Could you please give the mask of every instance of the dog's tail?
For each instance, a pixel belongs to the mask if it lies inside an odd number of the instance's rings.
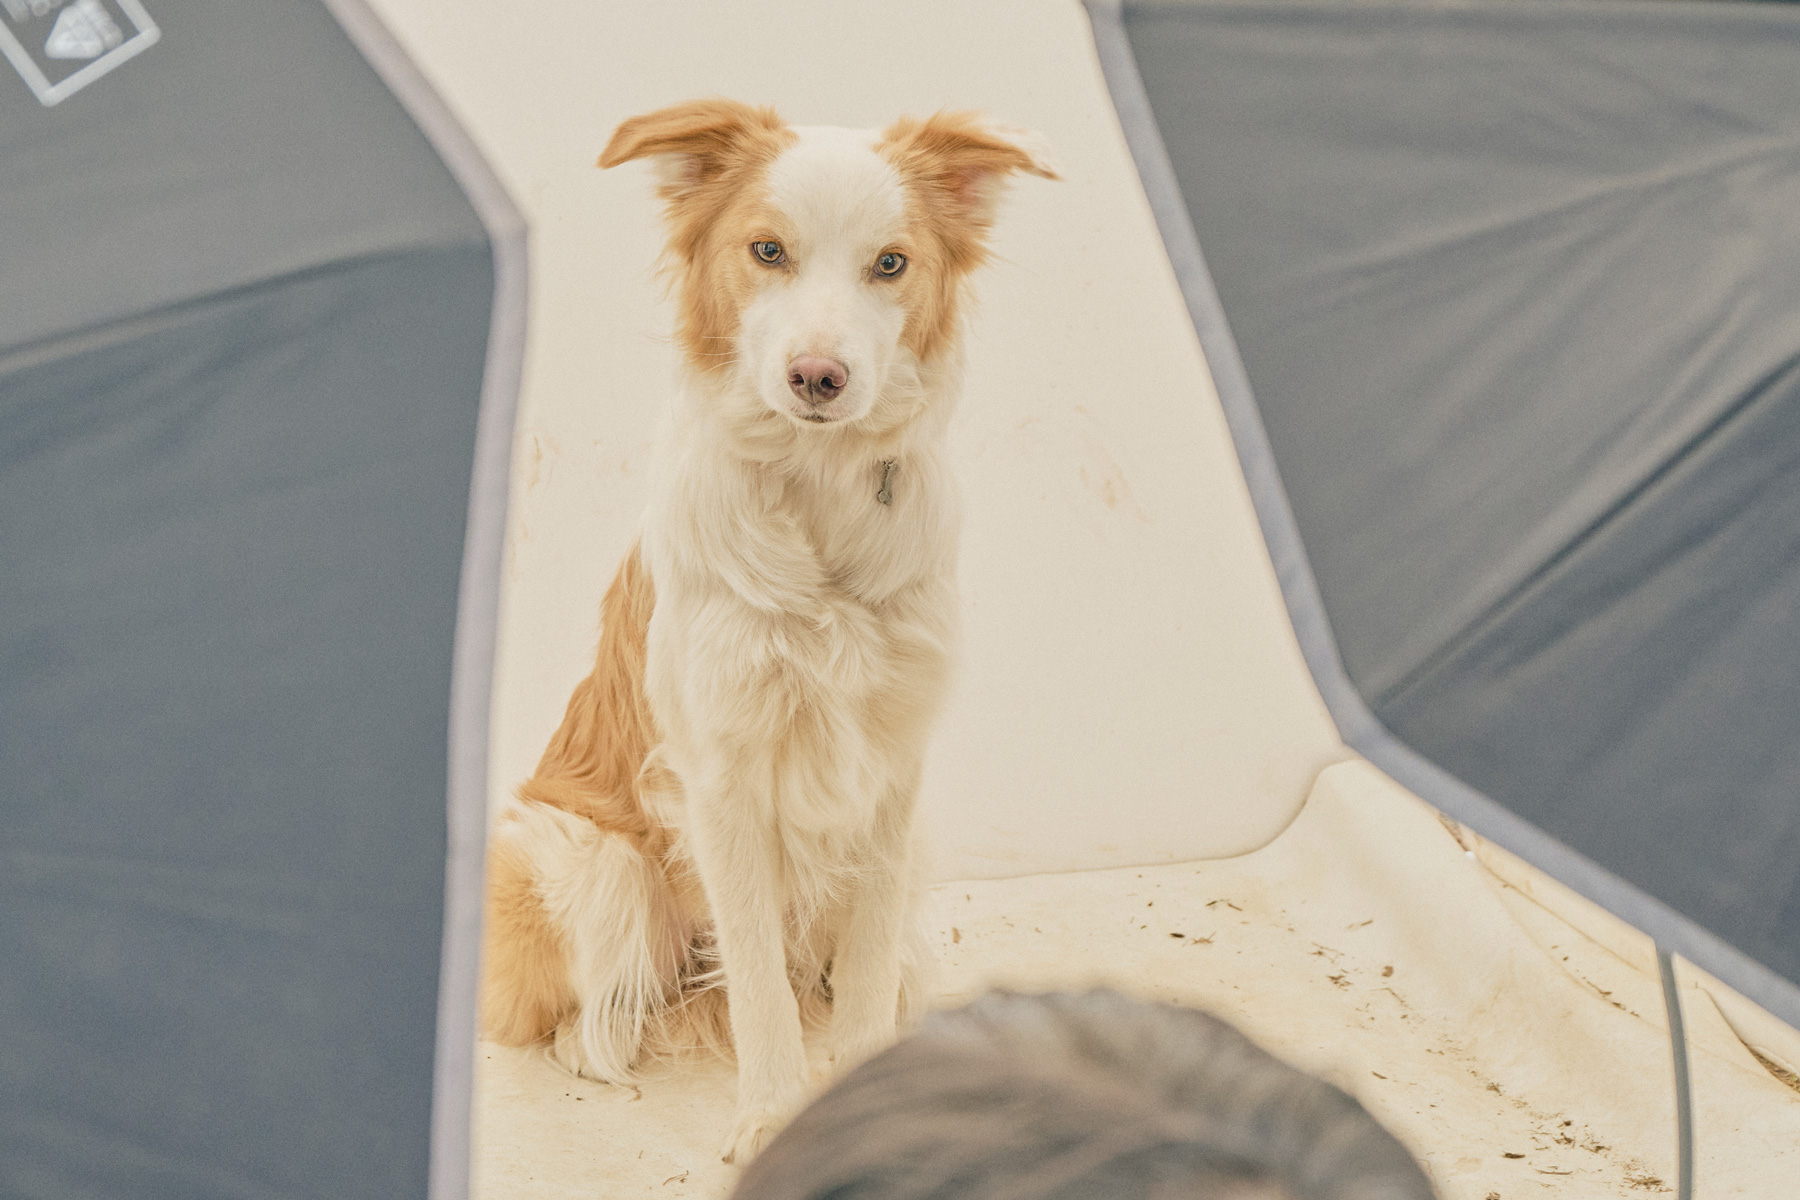
[[[697,1058],[732,1059],[733,1051],[727,996],[723,979],[710,952],[710,939],[705,939],[691,948],[689,967],[676,998],[660,1010],[647,1033],[645,1044],[645,1060],[663,1062],[685,1062]]]

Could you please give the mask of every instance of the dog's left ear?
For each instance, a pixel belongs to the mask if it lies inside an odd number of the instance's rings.
[[[1016,172],[1053,180],[1060,178],[1049,159],[1044,139],[1036,134],[995,124],[971,112],[940,112],[927,119],[902,118],[884,132],[877,147],[904,177],[931,190],[939,201],[950,205],[955,215],[981,229],[987,228],[1006,179]]]

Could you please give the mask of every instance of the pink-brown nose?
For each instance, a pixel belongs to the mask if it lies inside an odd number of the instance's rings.
[[[847,385],[848,371],[843,363],[834,359],[817,355],[802,355],[791,359],[788,368],[788,381],[792,390],[799,398],[815,405],[835,399]]]

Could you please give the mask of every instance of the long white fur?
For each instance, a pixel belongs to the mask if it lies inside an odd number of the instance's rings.
[[[530,858],[549,919],[570,950],[569,975],[579,1004],[575,1018],[558,1029],[552,1051],[555,1058],[571,1071],[615,1082],[630,1080],[651,1015],[673,1000],[690,934],[653,865],[623,838],[603,832],[587,819],[545,805],[521,802],[497,833],[514,841]]]
[[[795,229],[796,279],[764,290],[743,314],[739,369],[722,382],[689,378],[668,425],[642,547],[658,596],[649,634],[646,687],[688,802],[681,819],[708,895],[729,989],[731,1024],[739,1061],[739,1109],[726,1157],[752,1154],[803,1098],[807,1075],[798,1009],[785,964],[786,913],[827,921],[841,934],[831,968],[833,1059],[853,1063],[894,1038],[903,958],[914,892],[912,818],[927,728],[947,684],[958,615],[954,572],[959,510],[942,443],[956,397],[953,371],[925,371],[899,343],[906,314],[863,279],[864,268],[898,231],[904,199],[899,179],[861,134],[803,129],[768,174],[771,198]],[[836,357],[849,368],[849,385],[838,403],[859,414],[818,429],[770,416],[792,408],[786,364],[805,352]],[[886,461],[895,463],[891,504],[876,501]]]
[[[677,913],[647,862],[620,839],[566,814],[526,803],[512,835],[528,847],[546,907],[568,943],[580,1014],[558,1033],[556,1055],[575,1070],[604,1079],[629,1079],[648,1020],[680,992],[681,953],[696,926],[709,922],[726,981],[739,1073],[738,1112],[724,1151],[727,1161],[754,1153],[804,1098],[808,1074],[795,984],[830,965],[832,1059],[848,1066],[885,1046],[924,991],[929,953],[917,928],[913,816],[927,734],[947,688],[957,630],[956,555],[960,508],[943,443],[958,393],[961,362],[955,347],[922,364],[900,341],[907,314],[866,268],[902,229],[903,182],[862,131],[803,129],[768,171],[769,198],[789,221],[794,271],[762,288],[743,313],[730,373],[686,372],[663,431],[641,549],[656,591],[644,684],[663,742],[656,754],[680,781],[679,794],[645,798],[687,846],[705,889],[708,913]],[[836,357],[850,370],[831,424],[803,424],[787,383],[788,361],[803,353]],[[891,503],[875,498],[891,469]]]

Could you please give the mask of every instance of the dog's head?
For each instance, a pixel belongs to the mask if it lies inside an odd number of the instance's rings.
[[[690,366],[705,375],[729,377],[736,391],[802,427],[830,427],[903,415],[916,400],[918,368],[947,353],[956,339],[964,280],[985,259],[987,235],[1002,181],[1015,171],[1056,178],[1027,135],[998,128],[969,113],[940,113],[925,120],[903,119],[881,132],[789,127],[773,111],[717,99],[691,102],[627,120],[616,131],[598,162],[604,168],[648,156],[657,165],[669,231],[668,260],[677,280],[680,308],[678,339]]]

